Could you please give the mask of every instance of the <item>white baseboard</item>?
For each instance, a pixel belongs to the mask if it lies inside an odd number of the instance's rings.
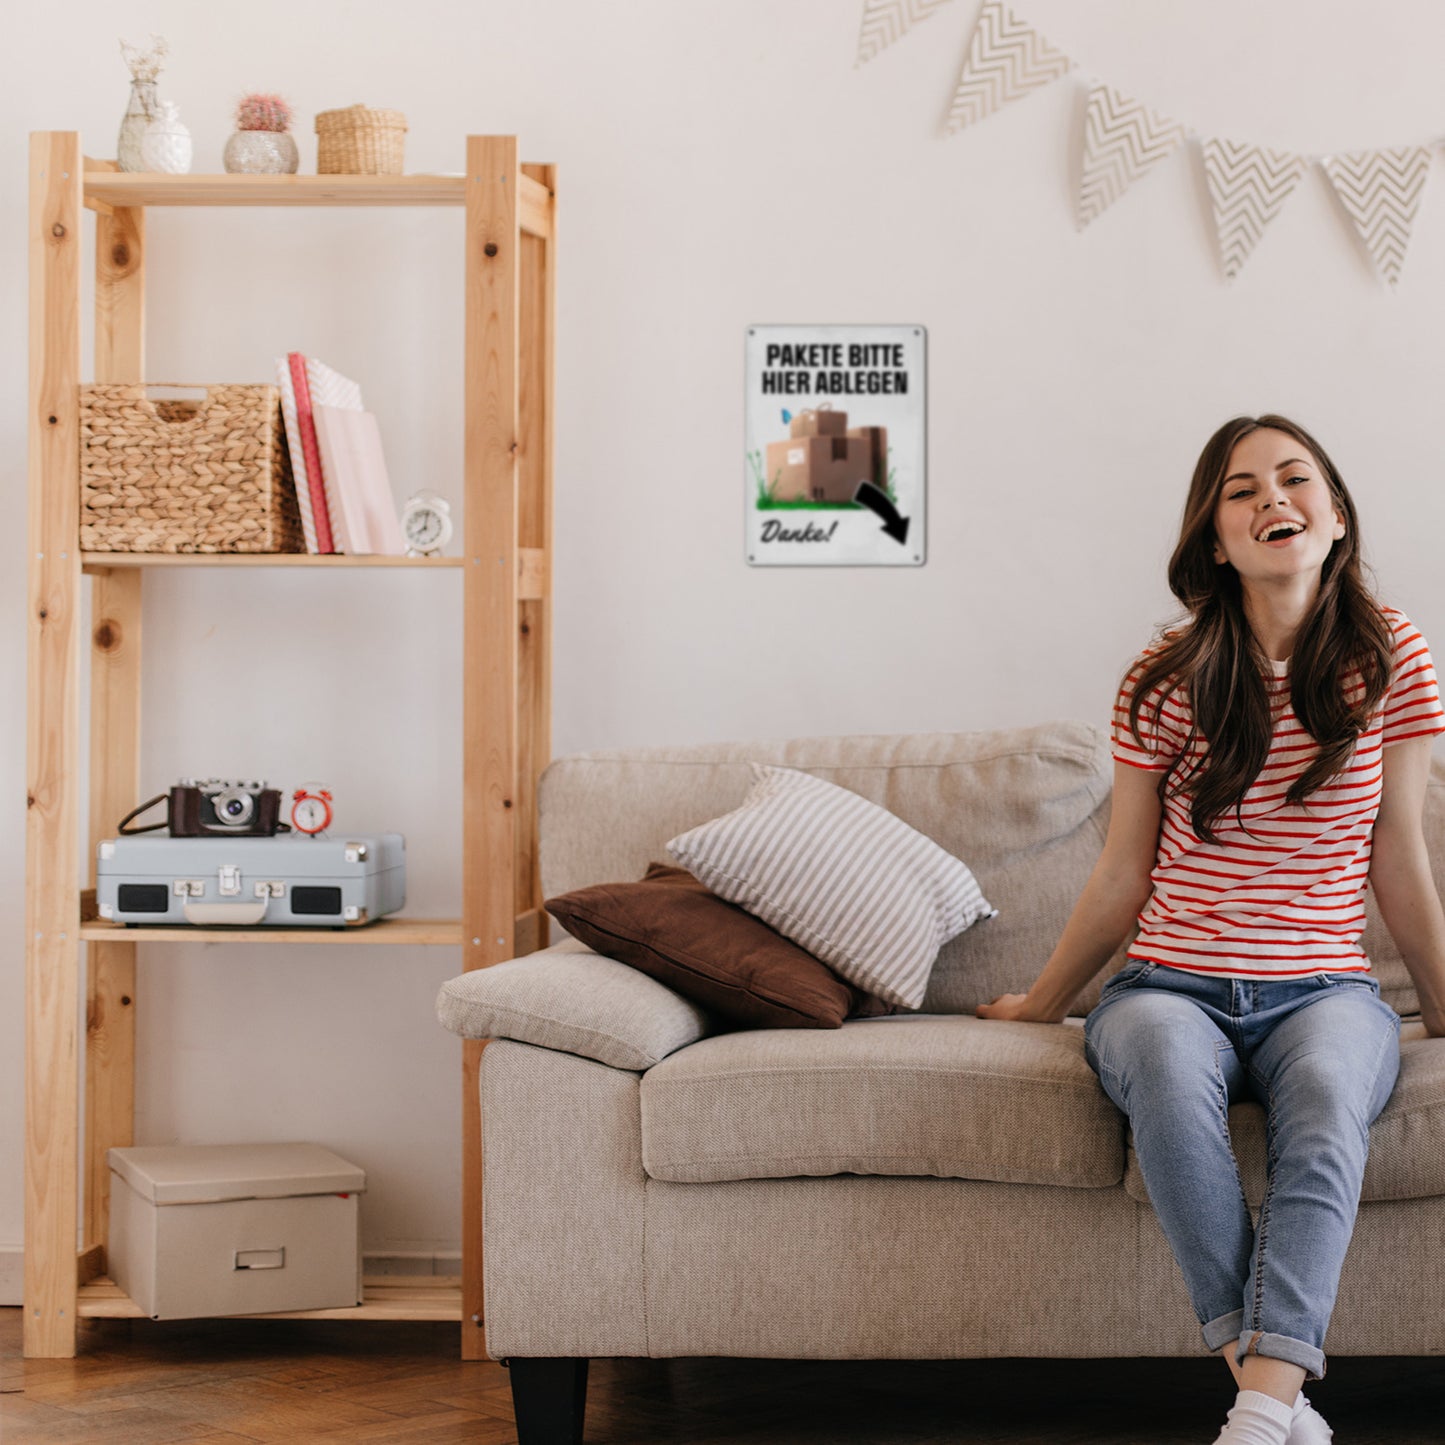
[[[20,1306],[23,1301],[23,1249],[18,1246],[0,1246],[0,1306]]]
[[[460,1253],[404,1253],[365,1254],[363,1258],[363,1273],[368,1276],[458,1276],[461,1271]],[[0,1306],[20,1306],[23,1301],[23,1249],[19,1246],[0,1246]]]

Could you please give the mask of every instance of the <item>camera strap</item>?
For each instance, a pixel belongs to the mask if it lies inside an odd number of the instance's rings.
[[[139,827],[128,827],[131,821],[158,804],[168,802],[168,793],[162,793],[135,808],[123,818],[118,826],[118,832],[123,835],[131,835],[168,828],[170,821],[168,808],[165,821]]]

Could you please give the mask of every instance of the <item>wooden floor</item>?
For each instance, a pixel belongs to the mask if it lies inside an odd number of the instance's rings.
[[[22,1360],[20,1310],[0,1308],[0,1442],[42,1445],[337,1441],[513,1444],[508,1372],[496,1363],[465,1364],[458,1359],[456,1325],[238,1321],[185,1324],[102,1320],[83,1324],[83,1353],[69,1361]],[[593,1361],[585,1435],[590,1445],[841,1445],[1209,1445],[1234,1397],[1224,1364],[1203,1359],[1126,1361],[792,1362],[769,1360]],[[1335,1445],[1441,1445],[1445,1440],[1445,1359],[1338,1359],[1310,1393],[1335,1430]]]

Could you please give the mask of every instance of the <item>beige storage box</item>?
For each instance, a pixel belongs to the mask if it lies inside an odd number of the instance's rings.
[[[358,1194],[365,1189],[365,1172],[322,1146],[306,1143],[113,1148],[107,1152],[112,1178],[108,1251],[109,1274],[145,1314],[159,1320],[357,1306],[362,1300]]]

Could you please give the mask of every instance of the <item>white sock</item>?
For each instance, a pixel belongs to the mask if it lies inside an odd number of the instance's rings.
[[[1226,1424],[1213,1445],[1286,1445],[1295,1413],[1292,1406],[1261,1392],[1240,1390],[1234,1406],[1228,1413]]]
[[[1288,1445],[1329,1445],[1333,1438],[1333,1432],[1324,1419],[1301,1392],[1297,1396],[1294,1403]]]

